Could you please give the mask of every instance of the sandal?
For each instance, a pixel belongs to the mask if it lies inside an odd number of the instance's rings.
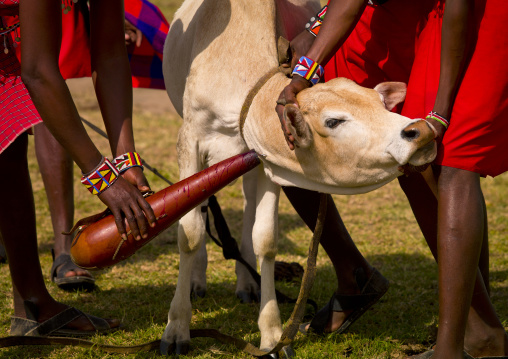
[[[51,318],[42,323],[37,322],[37,309],[32,302],[25,301],[25,309],[27,318],[11,316],[11,321],[10,336],[30,336],[53,337],[86,337],[98,334],[105,334],[113,332],[121,328],[117,327],[112,328],[106,320],[98,317],[87,314],[73,307],[69,307]],[[64,328],[67,324],[82,316],[86,317],[96,330],[83,330]]]
[[[345,331],[363,314],[385,294],[389,287],[389,281],[374,268],[374,270],[370,278],[367,279],[364,271],[361,267],[354,271],[358,288],[361,288],[361,294],[353,295],[347,295],[333,294],[328,304],[318,311],[310,323],[304,323],[300,325],[299,329],[304,335],[311,331],[317,334],[325,334],[325,329],[331,318],[334,311],[339,312],[349,310],[353,310],[340,327],[334,332],[339,334]]]
[[[95,288],[95,280],[93,277],[74,275],[76,276],[67,277],[64,275],[70,271],[75,271],[81,268],[74,264],[69,254],[61,254],[55,260],[54,252],[52,249],[53,263],[50,273],[51,280],[60,288],[67,291],[72,291],[79,290],[90,291]]]

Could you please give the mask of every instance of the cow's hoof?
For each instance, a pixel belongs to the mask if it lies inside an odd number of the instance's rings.
[[[278,353],[271,353],[273,354],[266,355],[261,358],[263,359],[279,359],[279,357]]]
[[[294,350],[291,345],[289,345],[284,347],[283,346],[282,350],[284,354],[287,359],[296,357],[296,354]]]
[[[188,354],[190,346],[190,342],[186,341],[187,342],[182,342],[176,343],[176,347],[175,354],[178,355],[184,355]]]
[[[257,293],[246,291],[240,291],[236,293],[237,297],[241,300],[241,303],[246,304],[252,303],[256,303],[260,301],[260,297],[259,293]]]
[[[206,289],[199,289],[197,290],[192,290],[191,293],[191,300],[194,300],[200,298],[204,298],[206,295]]]
[[[163,339],[161,340],[160,349],[160,354],[168,356],[173,354],[178,355],[184,355],[188,354],[190,346],[190,342],[188,341],[183,342],[171,343]]]
[[[160,345],[160,354],[165,356],[170,355],[173,353],[175,345],[174,343],[171,343],[163,339],[162,338]]]

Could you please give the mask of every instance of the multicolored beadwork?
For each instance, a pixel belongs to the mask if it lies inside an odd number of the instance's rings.
[[[312,86],[318,83],[324,75],[324,71],[323,67],[316,62],[306,56],[302,56],[299,60],[293,71],[293,75],[298,75],[302,77],[311,82]]]
[[[113,161],[114,164],[119,173],[123,173],[124,172],[130,168],[135,167],[140,167],[143,169],[142,161],[138,153],[136,152],[128,152],[115,158]]]
[[[325,5],[317,14],[316,16],[311,18],[309,22],[306,25],[306,30],[310,32],[313,36],[317,36],[327,11],[327,5]]]
[[[319,32],[320,29],[322,24],[322,21],[318,19],[311,23],[308,23],[306,26],[306,30],[310,32],[312,35],[316,37]]]
[[[432,111],[427,115],[426,119],[432,119],[442,124],[445,128],[446,129],[448,129],[449,123],[449,121],[445,118],[437,113],[433,111]]]
[[[83,175],[81,179],[81,183],[94,195],[98,195],[110,186],[118,179],[119,173],[115,166],[106,158],[103,159],[97,168],[87,175]]]

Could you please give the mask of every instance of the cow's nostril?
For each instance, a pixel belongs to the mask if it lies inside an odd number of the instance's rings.
[[[415,128],[407,128],[403,130],[402,129],[401,136],[402,138],[408,141],[412,141],[420,137],[420,133],[419,129]]]

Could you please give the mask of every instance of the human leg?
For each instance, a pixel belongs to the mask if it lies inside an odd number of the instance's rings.
[[[474,293],[468,316],[464,348],[471,354],[475,356],[481,354],[493,343],[499,342],[499,338],[505,336],[488,296],[488,292],[484,283],[484,278],[488,279],[488,240],[486,227],[487,217],[478,217],[483,222],[482,229],[482,240],[479,269],[476,275]],[[416,219],[433,255],[437,259],[437,235],[438,207],[437,200],[433,193],[437,191],[436,184],[432,184],[434,177],[430,169],[422,174],[413,174],[409,177],[399,176],[399,184],[406,194]],[[485,205],[483,196],[480,192],[481,213],[485,214]],[[492,354],[492,352],[488,352],[483,355]],[[433,187],[434,191],[429,188]]]
[[[438,181],[438,241],[437,246],[439,274],[439,330],[434,358],[462,358],[466,328],[469,319],[478,319],[474,322],[488,330],[500,333],[492,339],[488,347],[479,350],[473,355],[508,355],[508,338],[493,308],[485,288],[479,275],[478,266],[484,231],[484,216],[483,197],[479,180],[479,175],[473,172],[443,166]],[[469,330],[479,329],[468,325]],[[469,311],[472,304],[473,310]]]
[[[35,126],[34,134],[36,154],[48,201],[54,235],[54,258],[58,259],[61,255],[69,255],[72,241],[72,236],[63,234],[72,228],[74,219],[73,178],[73,162],[70,156],[51,134],[43,123]],[[89,272],[74,265],[69,265],[70,257],[65,257],[69,259],[57,267],[52,275],[52,280],[56,280],[57,284],[64,289],[92,289],[95,281]],[[65,266],[70,269],[65,273],[58,273]]]
[[[380,275],[368,262],[359,251],[350,236],[330,195],[329,197],[326,217],[320,243],[323,247],[328,255],[334,267],[336,273],[338,290],[337,288],[336,294],[341,295],[356,295],[360,294],[364,288],[361,284],[373,276],[375,274]],[[316,224],[319,205],[319,193],[312,191],[294,187],[283,187],[283,190],[297,212],[311,230],[314,230]],[[331,319],[326,326],[324,332],[330,332],[335,331],[342,326],[354,310],[344,310],[342,311],[333,311]],[[379,295],[380,298],[384,293],[383,290]],[[360,276],[365,278],[358,280]]]
[[[36,235],[35,209],[27,162],[27,134],[22,134],[9,147],[0,154],[0,168],[8,168],[16,177],[16,191],[13,191],[12,177],[6,176],[0,176],[0,186],[2,201],[0,208],[0,227],[9,261],[10,270],[14,291],[15,315],[19,317],[26,317],[23,301],[29,301],[35,304],[38,312],[37,321],[42,322],[51,318],[69,307],[54,300],[48,292],[45,286],[38,255]],[[92,324],[83,316],[70,323],[65,327],[84,330],[94,330]],[[111,328],[119,326],[119,321],[108,321]]]

